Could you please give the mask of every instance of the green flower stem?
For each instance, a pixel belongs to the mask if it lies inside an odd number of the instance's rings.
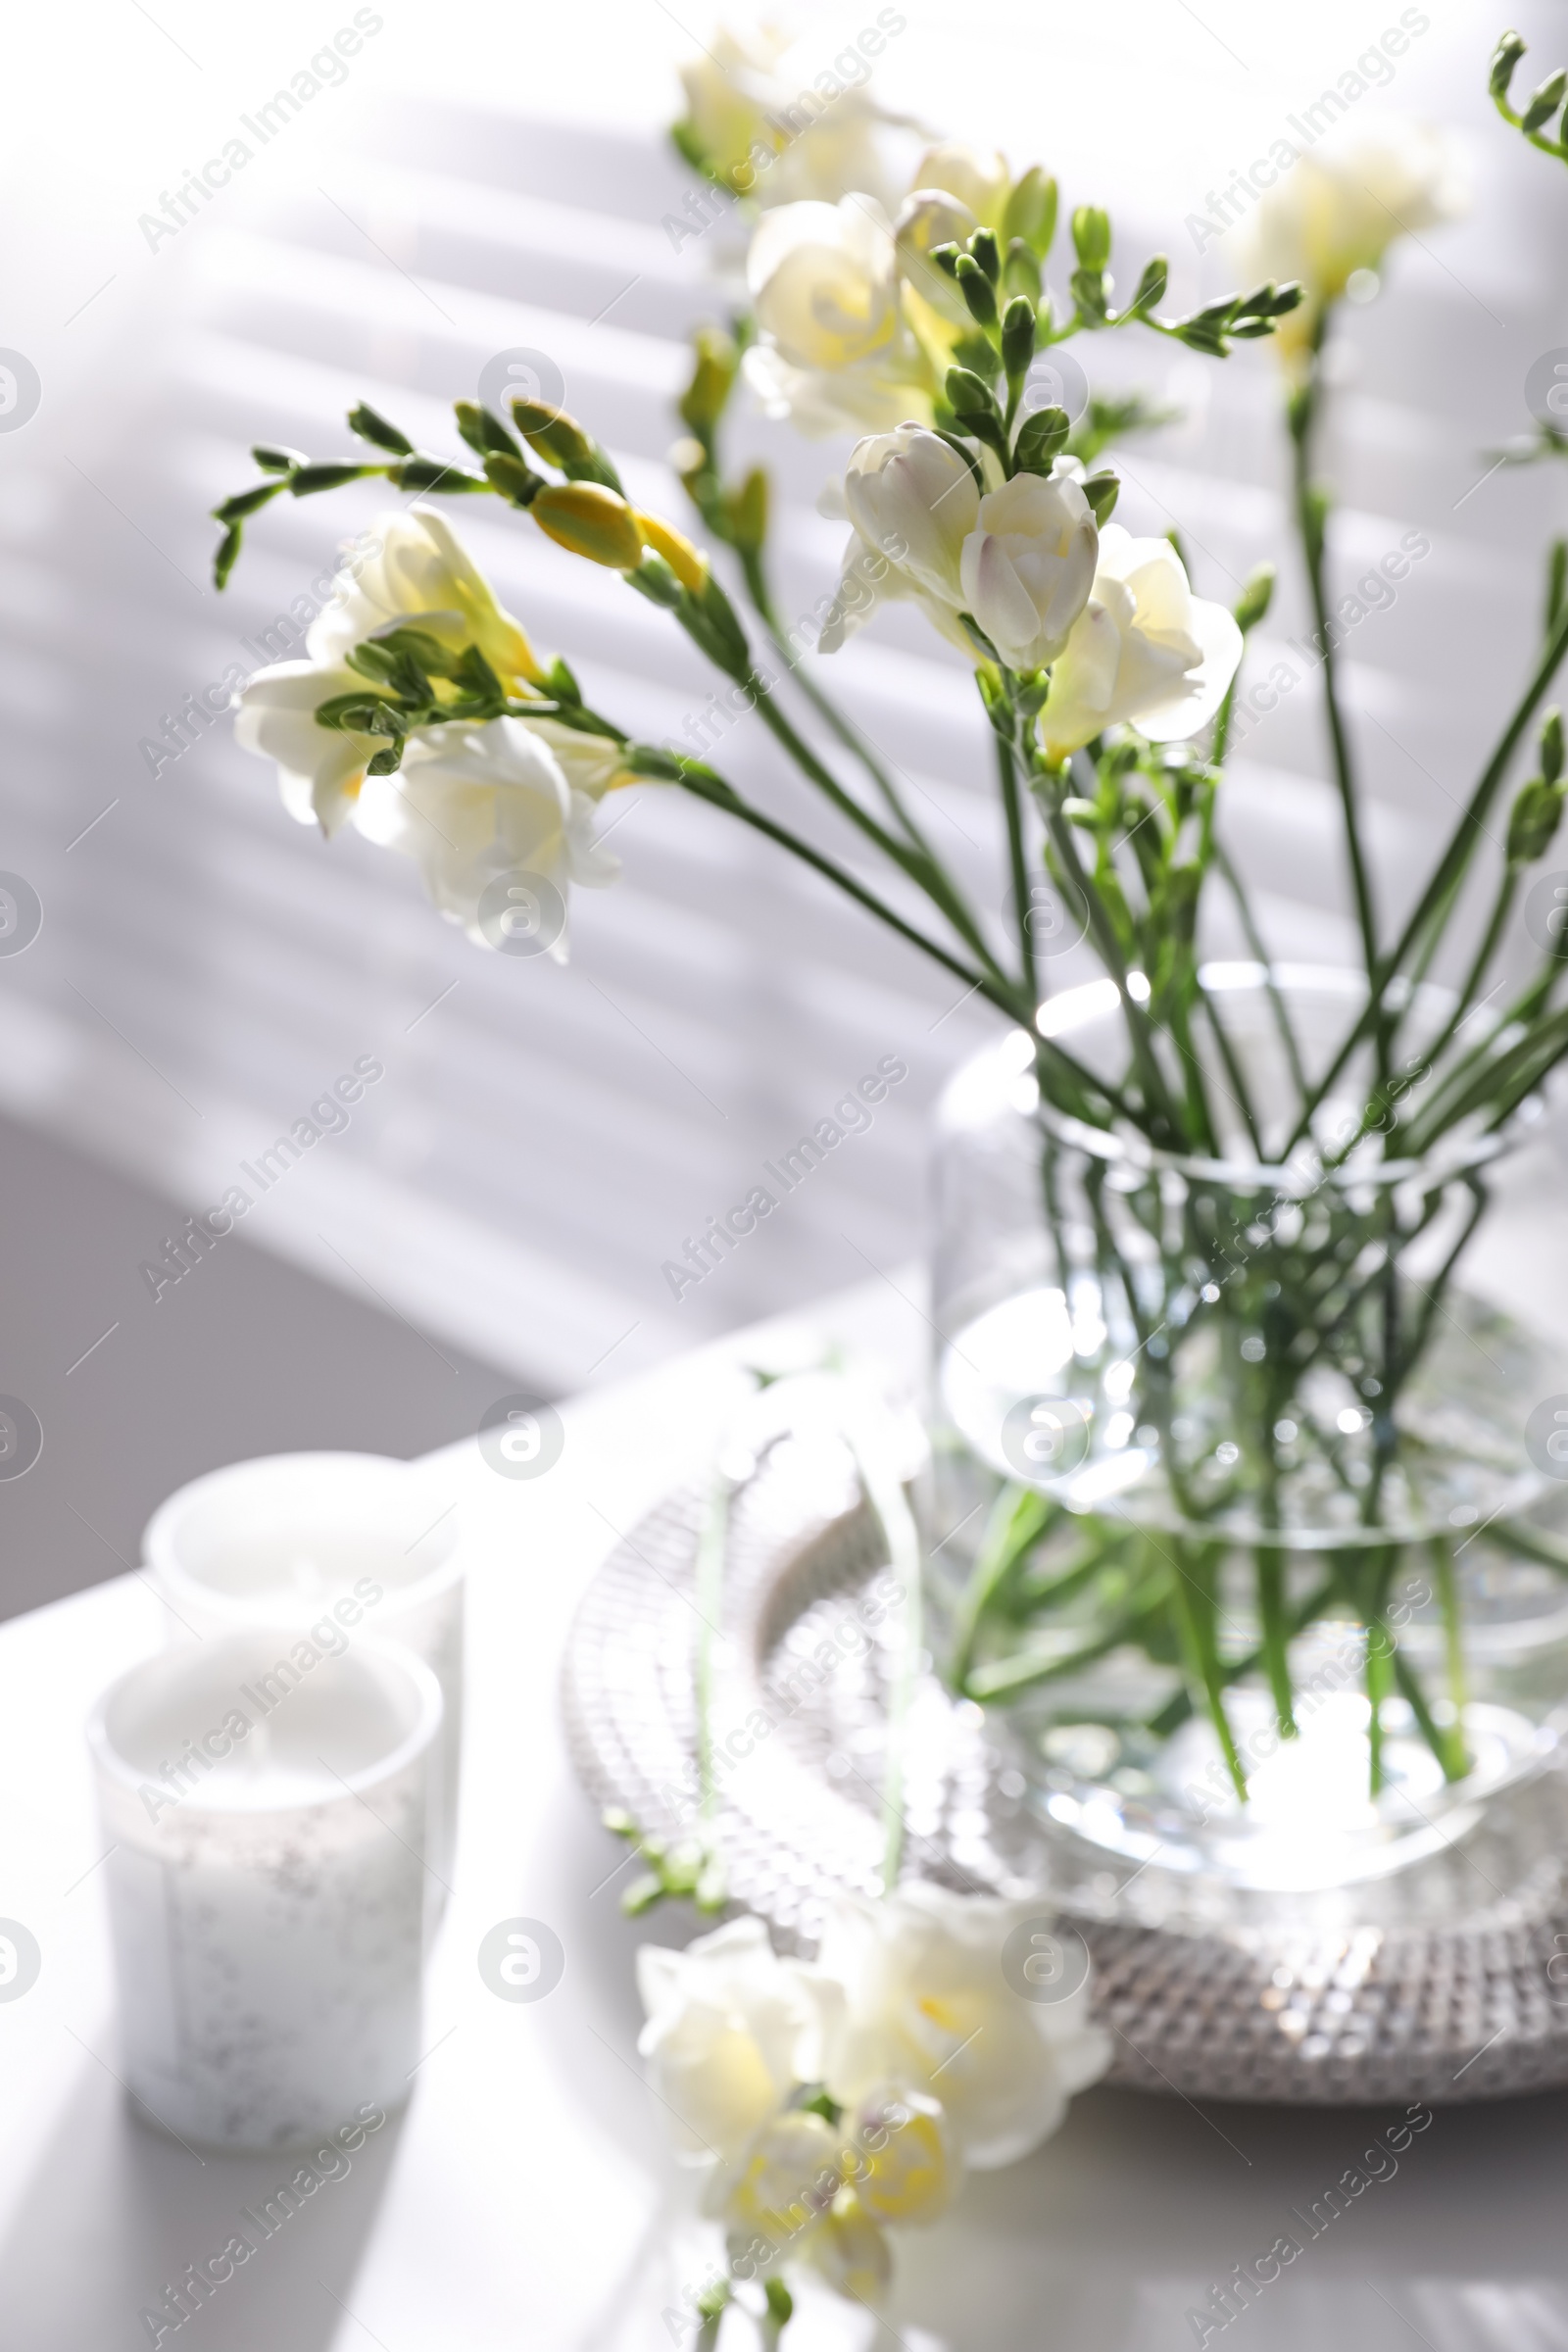
[[[714,771],[683,760],[678,780],[681,787],[772,839],[821,875],[904,939],[1014,1020],[1025,1020],[1028,1016],[1011,988],[1000,987],[988,973],[975,971],[914,928],[835,861],[746,802]]]
[[[1262,1639],[1260,1650],[1264,1671],[1273,1696],[1279,1733],[1284,1738],[1296,1737],[1298,1729],[1294,1714],[1294,1695],[1288,1654],[1290,1628],[1285,1603],[1285,1559],[1282,1550],[1271,1546],[1258,1548],[1254,1553]]]
[[[1320,1617],[1341,1592],[1338,1583],[1332,1578],[1317,1587],[1287,1615],[1288,1638],[1295,1639]],[[1170,1738],[1195,1712],[1191,1692],[1185,1689],[1176,1692],[1157,1713],[1148,1719],[1146,1728],[1156,1739]],[[1220,1676],[1223,1687],[1229,1687],[1264,1667],[1264,1652],[1260,1645],[1235,1660],[1221,1665]]]
[[[1296,1035],[1282,992],[1278,986],[1271,958],[1257,926],[1248,895],[1223,844],[1216,840],[1213,847],[1213,859],[1233,898],[1250,951],[1265,975],[1264,984],[1289,1067],[1299,1097],[1306,1097],[1307,1081]]]
[[[1385,1787],[1383,1704],[1392,1693],[1394,1682],[1394,1638],[1385,1618],[1377,1614],[1366,1621],[1367,1643],[1364,1679],[1369,1710],[1368,1725],[1370,1770],[1369,1787],[1374,1798]]]
[[[1290,400],[1288,417],[1293,454],[1293,479],[1296,518],[1303,555],[1314,620],[1322,650],[1323,692],[1337,787],[1342,807],[1347,852],[1369,989],[1378,967],[1377,925],[1361,833],[1357,790],[1341,704],[1324,575],[1326,498],[1311,480],[1313,431],[1321,393],[1321,346],[1331,313],[1326,305],[1312,341],[1307,379]],[[1375,1028],[1379,1076],[1385,1072],[1389,1048],[1385,1024],[1379,1019]]]
[[[1185,1140],[1154,1050],[1152,1028],[1144,1005],[1134,1000],[1128,984],[1128,966],[1100,892],[1092,887],[1083,871],[1069,822],[1061,814],[1058,797],[1046,799],[1046,822],[1064,872],[1087,906],[1102,959],[1118,989],[1133,1054],[1152,1116],[1163,1123],[1170,1138]]]
[[[1208,1716],[1215,1732],[1238,1800],[1245,1805],[1248,1795],[1246,1777],[1223,1702],[1226,1678],[1213,1633],[1211,1597],[1205,1586],[1192,1578],[1180,1554],[1186,1547],[1178,1544],[1174,1575],[1170,1587],[1174,1617],[1192,1683],[1203,1692]],[[1215,1547],[1209,1547],[1211,1560]]]
[[[995,1599],[1020,1560],[1038,1542],[1060,1509],[1032,1488],[1010,1482],[1001,1490],[992,1508],[957,1615],[953,1642],[952,1681],[960,1690],[966,1681],[979,1630]]]
[[[1490,1538],[1520,1556],[1551,1569],[1558,1574],[1568,1578],[1568,1544],[1543,1530],[1518,1521],[1494,1521],[1487,1531]]]
[[[964,1694],[980,1701],[1016,1697],[1023,1690],[1068,1677],[1094,1663],[1134,1638],[1150,1610],[1168,1596],[1171,1579],[1163,1568],[1134,1591],[1123,1613],[1094,1640],[1070,1652],[1046,1659],[1022,1650],[1005,1659],[988,1663],[972,1670],[964,1689]]]
[[[749,599],[765,630],[770,646],[790,676],[837,740],[856,758],[882,794],[892,815],[902,825],[912,846],[933,857],[929,843],[907,808],[887,767],[863,736],[790,649],[781,626],[767,581],[760,550],[737,550]]]
[[[1260,1125],[1243,1070],[1222,1020],[1211,998],[1205,993],[1200,1000],[1229,1079],[1231,1097],[1241,1115],[1255,1156],[1260,1163],[1265,1159],[1264,1143]]]
[[[1460,1778],[1468,1767],[1463,1727],[1467,1693],[1462,1623],[1452,1544],[1441,1536],[1432,1541],[1430,1548],[1437,1580],[1440,1606],[1444,1626],[1448,1697],[1455,1713],[1450,1745],[1457,1750],[1458,1771],[1450,1773],[1449,1778]]]
[[[1521,869],[1517,862],[1509,861],[1504,867],[1488,924],[1449,1016],[1438,1038],[1421,1052],[1423,1062],[1436,1069],[1469,1014],[1503,933],[1517,895]]]
[[[1009,977],[992,952],[977,921],[944,866],[928,849],[914,849],[892,834],[843,787],[799,735],[760,678],[752,670],[742,680],[754,694],[756,711],[808,780],[822,792],[831,805],[923,890],[964,942],[999,981],[1009,984]]]
[[[1464,1778],[1469,1769],[1469,1762],[1458,1731],[1438,1725],[1419,1680],[1402,1655],[1396,1649],[1393,1660],[1394,1677],[1396,1687],[1409,1705],[1429,1747],[1439,1762],[1447,1783],[1451,1785]]]
[[[998,774],[1005,818],[1015,927],[1024,985],[1033,1001],[1039,994],[1036,956],[1031,926],[1032,906],[1026,854],[1021,794],[1018,773],[1011,746],[999,731],[994,736]]]
[[[1567,605],[1457,823],[1443,856],[1396,944],[1378,965],[1367,1004],[1305,1102],[1282,1157],[1310,1132],[1311,1118],[1371,1027],[1392,978],[1403,969],[1441,909],[1440,930],[1456,901],[1457,892],[1516,751],[1568,650],[1568,609]]]

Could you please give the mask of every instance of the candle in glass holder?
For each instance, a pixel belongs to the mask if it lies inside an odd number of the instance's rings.
[[[397,1644],[368,1640],[291,1678],[267,1629],[172,1647],[129,1670],[102,1697],[87,1726],[105,1833],[125,2082],[153,2118],[183,2140],[247,2149],[291,2145],[350,2120],[367,2101],[387,2110],[403,2101],[419,2053],[422,1960],[432,1886],[429,1855],[440,1815],[442,1692],[431,1669]]]
[[[159,1507],[144,1532],[144,1556],[175,1619],[171,1639],[184,1631],[204,1638],[264,1625],[289,1633],[287,1655],[308,1666],[313,1654],[332,1654],[368,1634],[403,1642],[433,1668],[445,1698],[443,1840],[436,1867],[448,1878],[454,1842],[463,1700],[463,1565],[453,1484],[426,1466],[378,1455],[321,1451],[254,1458],[214,1471],[181,1488]]]

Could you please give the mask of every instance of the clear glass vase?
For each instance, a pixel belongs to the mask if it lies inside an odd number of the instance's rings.
[[[1458,1836],[1482,1798],[1542,1769],[1553,1752],[1568,1690],[1568,1376],[1533,1337],[1454,1285],[1454,1271],[1506,1138],[1467,1133],[1421,1161],[1389,1161],[1372,1135],[1337,1169],[1311,1144],[1286,1161],[1179,1158],[1064,1117],[1042,1100],[1032,1040],[1018,1031],[965,1066],[943,1099],[936,1160],[935,1375],[929,1600],[938,1663],[955,1691],[985,1708],[1041,1818],[1116,1854],[1260,1889],[1322,1889],[1398,1869]],[[1320,1068],[1355,1014],[1361,985],[1348,974],[1233,965],[1205,971],[1219,1063],[1265,1136],[1287,1130],[1298,1067]],[[1123,1008],[1108,982],[1056,1000],[1043,1027],[1090,1068],[1110,1068]],[[1352,1063],[1316,1133],[1353,1133],[1368,1074]],[[1436,990],[1408,1012],[1417,1047],[1447,1015]]]

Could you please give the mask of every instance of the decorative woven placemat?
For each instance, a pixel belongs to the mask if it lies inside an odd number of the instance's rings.
[[[1452,2101],[1500,2096],[1568,2082],[1568,1778],[1555,1769],[1491,1799],[1443,1850],[1383,1879],[1314,1897],[1245,1894],[1148,1864],[1141,1869],[1040,1820],[1023,1804],[1024,1781],[974,1706],[953,1701],[927,1668],[916,1679],[905,1750],[906,1867],[959,1889],[1037,1898],[1080,1931],[1091,1952],[1094,2010],[1117,2036],[1111,2082],[1193,2096],[1284,2102]],[[731,1899],[768,1920],[780,1944],[809,1953],[837,1889],[879,1890],[887,1699],[900,1639],[879,1528],[862,1501],[849,1449],[830,1440],[787,1434],[773,1443],[732,1503],[713,1680],[718,1838]],[[705,1496],[694,1488],[669,1494],[609,1557],[579,1607],[564,1667],[564,1706],[574,1762],[593,1796],[668,1839],[691,1828],[695,1799],[695,1562]]]

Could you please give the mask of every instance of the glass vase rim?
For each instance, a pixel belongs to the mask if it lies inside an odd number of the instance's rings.
[[[1272,1190],[1287,1199],[1301,1200],[1329,1185],[1348,1191],[1390,1190],[1422,1178],[1451,1183],[1498,1158],[1511,1148],[1513,1123],[1530,1114],[1522,1104],[1507,1129],[1440,1140],[1428,1152],[1408,1158],[1325,1165],[1315,1146],[1291,1161],[1212,1155],[1160,1148],[1124,1127],[1102,1128],[1056,1108],[1041,1096],[1031,1110],[1018,1114],[1034,1119],[1055,1139],[1108,1162],[1242,1192]],[[1049,1000],[1052,1026],[1035,1034],[1017,1024],[970,1057],[952,1075],[938,1102],[938,1126],[942,1131],[958,1125],[952,1107],[980,1066],[1018,1055],[1012,1075],[1019,1078],[1033,1069],[1038,1042],[1066,1037],[1105,1014],[1121,998],[1115,982],[1103,974]],[[1283,992],[1302,995],[1314,990],[1351,1000],[1366,997],[1366,976],[1348,966],[1215,958],[1200,966],[1200,982],[1217,994],[1262,993],[1270,981]],[[1420,982],[1408,988],[1403,1004],[1422,1004],[1440,1023],[1457,1002],[1453,992],[1436,983]]]

